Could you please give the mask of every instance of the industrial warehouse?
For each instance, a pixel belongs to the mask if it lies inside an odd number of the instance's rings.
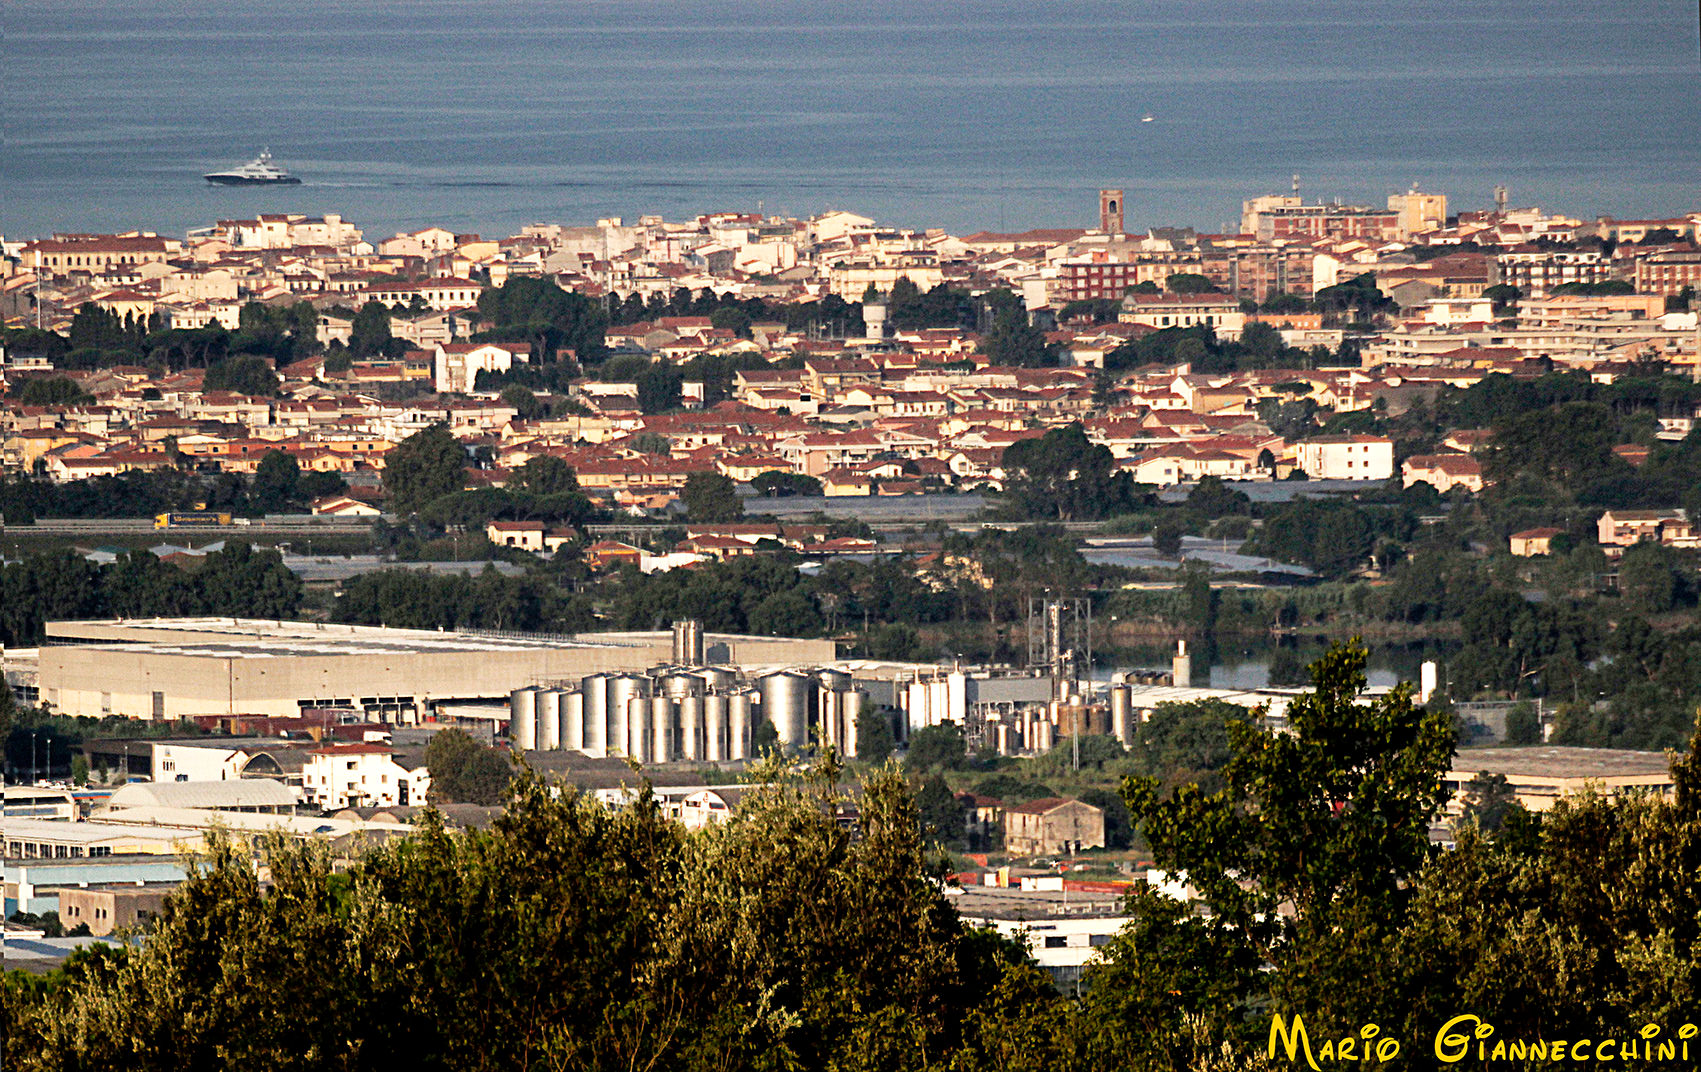
[[[62,715],[177,720],[213,715],[293,716],[312,709],[351,709],[369,720],[405,725],[452,713],[457,704],[505,704],[515,688],[581,678],[589,674],[640,671],[672,659],[675,643],[670,632],[604,633],[562,637],[426,631],[319,623],[218,618],[50,622],[37,657],[37,688],[41,702]],[[834,652],[832,641],[700,634],[698,644],[719,663],[783,665],[831,662]]]
[[[739,762],[760,754],[764,725],[773,726],[773,743],[788,752],[826,743],[847,756],[858,756],[859,720],[878,711],[900,743],[916,730],[949,722],[961,727],[970,746],[1005,754],[1044,752],[1071,734],[1107,734],[1131,744],[1137,724],[1159,703],[1212,697],[1251,708],[1263,706],[1271,723],[1279,723],[1287,697],[1277,692],[1191,688],[1184,649],[1169,672],[1137,670],[1094,683],[1081,677],[1072,647],[1053,634],[1027,669],[837,659],[832,640],[707,634],[696,621],[677,621],[670,630],[552,635],[443,631],[230,618],[52,621],[39,651],[10,653],[9,671],[47,707],[65,715],[235,724],[227,720],[314,715],[390,726],[478,722],[522,751],[576,751],[595,758],[621,756],[643,763]]]

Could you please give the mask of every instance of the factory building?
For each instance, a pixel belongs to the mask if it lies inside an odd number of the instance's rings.
[[[459,704],[503,703],[516,688],[592,675],[641,671],[671,658],[675,639],[668,631],[548,636],[414,630],[322,623],[222,618],[50,622],[37,658],[40,700],[58,713],[73,716],[124,716],[146,720],[239,715],[291,716],[323,708],[354,709],[368,719],[406,726]],[[832,661],[832,641],[707,634],[698,629],[693,638],[707,663],[790,664]]]

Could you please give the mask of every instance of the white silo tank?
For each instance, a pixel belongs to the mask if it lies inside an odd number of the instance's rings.
[[[728,726],[729,709],[729,697],[719,693],[706,696],[703,700],[704,728],[704,760],[719,763],[729,758]]]
[[[782,671],[764,675],[756,680],[761,696],[762,716],[774,725],[781,749],[801,749],[809,744],[810,719],[814,685],[809,676],[789,671]]]
[[[659,763],[668,762],[677,758],[674,727],[676,709],[675,700],[664,695],[653,698],[651,702],[651,724],[652,738],[651,761]]]
[[[560,745],[561,712],[563,691],[555,688],[540,689],[537,698],[537,748],[541,751],[559,750]]]
[[[821,746],[830,746],[842,754],[841,701],[842,693],[827,689],[821,689],[818,695],[818,735]]]
[[[583,751],[593,757],[601,758],[609,754],[610,736],[609,685],[612,675],[599,673],[584,677],[581,684],[584,718]]]
[[[537,747],[537,688],[527,687],[512,691],[510,699],[510,715],[509,736],[511,744],[520,751],[534,751]]]
[[[632,755],[633,736],[630,728],[637,701],[648,699],[649,678],[634,674],[620,674],[612,677],[608,683],[608,750],[611,755],[616,753]]]
[[[753,718],[757,713],[753,699],[757,694],[751,691],[741,690],[728,696],[728,759],[743,760],[751,757],[752,724]]]
[[[849,758],[856,758],[859,754],[859,721],[865,708],[867,694],[855,688],[840,693],[840,729],[843,754]]]
[[[705,698],[700,695],[689,695],[678,702],[680,736],[678,750],[680,758],[691,761],[705,759],[704,741],[705,709]]]
[[[651,762],[651,700],[647,697],[632,697],[627,702],[628,711],[626,719],[629,737],[625,751],[625,756],[640,763]]]
[[[569,750],[582,750],[584,746],[584,698],[582,692],[575,690],[569,690],[564,693],[562,700],[562,715],[561,748]]]

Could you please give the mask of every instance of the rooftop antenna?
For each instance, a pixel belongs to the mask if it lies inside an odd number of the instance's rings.
[[[1298,197],[1300,193],[1300,177],[1297,173],[1292,176],[1291,185],[1293,196]]]

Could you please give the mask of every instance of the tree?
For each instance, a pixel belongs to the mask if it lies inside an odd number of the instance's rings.
[[[607,321],[601,301],[564,289],[551,280],[529,276],[514,275],[500,287],[485,289],[478,298],[478,310],[493,326],[481,339],[492,341],[529,341],[533,345],[536,365],[546,367],[556,362],[559,350],[569,349],[581,364],[598,362],[606,355],[605,332]],[[517,366],[515,372],[526,372],[526,366]]]
[[[683,376],[678,368],[664,363],[655,363],[636,376],[637,398],[640,410],[647,414],[663,413],[679,408],[682,390]]]
[[[1213,925],[1247,950],[1240,958],[1271,965],[1266,984],[1279,1006],[1309,1015],[1322,1009],[1349,1019],[1378,994],[1377,964],[1366,954],[1398,929],[1411,898],[1411,883],[1430,856],[1429,822],[1447,796],[1443,780],[1454,749],[1450,715],[1413,706],[1408,685],[1364,703],[1366,651],[1357,641],[1333,647],[1311,667],[1313,690],[1292,699],[1286,712],[1291,732],[1277,735],[1249,722],[1229,724],[1231,756],[1221,772],[1226,787],[1213,795],[1184,784],[1163,798],[1151,777],[1125,778],[1121,793],[1150,845],[1159,869],[1185,874],[1214,914]]]
[[[253,355],[231,356],[208,367],[203,382],[203,391],[226,391],[257,397],[269,397],[278,394],[279,381],[271,363],[265,358]]]
[[[822,486],[819,480],[807,475],[775,470],[770,470],[759,474],[751,482],[752,488],[763,496],[805,496],[818,497],[823,494]]]
[[[399,513],[411,513],[437,498],[461,490],[465,482],[466,452],[444,424],[438,423],[410,436],[386,454],[383,475],[384,486],[394,510]]]
[[[889,757],[896,747],[891,717],[888,709],[870,703],[863,706],[856,719],[857,749],[857,759],[871,763],[882,763]]]
[[[14,390],[14,396],[20,405],[54,407],[71,406],[91,403],[95,400],[75,380],[65,376],[35,377],[21,380]]]
[[[1195,273],[1175,273],[1167,277],[1165,284],[1166,289],[1177,294],[1217,293],[1217,289],[1206,276]]]
[[[730,330],[740,338],[747,339],[751,338],[751,326],[752,322],[750,314],[743,309],[736,307],[723,307],[713,311],[710,315],[711,327],[720,330]]]
[[[551,455],[538,455],[528,459],[513,475],[507,484],[510,490],[533,496],[541,497],[580,492],[581,488],[573,468],[561,458]]]
[[[363,305],[352,320],[348,352],[356,359],[386,354],[392,341],[390,308],[380,301],[370,300]]]
[[[948,847],[960,847],[964,842],[966,810],[942,775],[933,774],[923,780],[917,795],[917,808],[924,831],[934,835]]]
[[[1541,743],[1542,737],[1541,725],[1536,710],[1531,703],[1524,701],[1513,706],[1506,716],[1505,743],[1509,745],[1529,745]]]
[[[708,471],[697,471],[689,474],[681,492],[681,499],[686,508],[687,516],[695,523],[711,523],[733,521],[743,515],[743,505],[736,492],[736,485],[728,476]]]
[[[1043,333],[1031,325],[1021,299],[1008,291],[994,291],[986,296],[992,311],[992,327],[981,340],[979,349],[993,364],[1023,367],[1047,367],[1056,364],[1057,350],[1048,344]]]
[[[907,769],[922,771],[953,770],[961,768],[967,761],[966,745],[961,727],[952,721],[918,729],[911,735],[904,762]]]
[[[502,389],[499,395],[501,401],[514,407],[521,419],[531,420],[544,415],[546,408],[542,401],[528,388],[520,384],[510,384]]]
[[[1137,501],[1132,475],[1118,468],[1108,447],[1090,442],[1080,423],[1050,430],[1040,437],[1020,440],[1004,450],[1001,461],[1007,475],[1005,503],[1018,517],[1048,519],[1064,521],[1096,519],[1129,510]]]
[[[294,456],[279,450],[267,451],[258,464],[250,488],[250,494],[255,506],[263,513],[281,513],[296,503],[301,474],[299,464]]]
[[[495,805],[504,799],[512,772],[511,766],[501,753],[476,741],[463,730],[452,728],[438,731],[426,747],[425,760],[431,779],[429,794],[433,801]]]
[[[1494,834],[1501,830],[1511,812],[1522,807],[1504,774],[1489,774],[1479,773],[1466,785],[1464,815],[1466,821],[1473,822],[1485,833]]]
[[[1153,549],[1160,554],[1172,558],[1179,554],[1182,546],[1182,539],[1186,532],[1186,525],[1182,520],[1172,515],[1165,514],[1154,526],[1152,536]]]

